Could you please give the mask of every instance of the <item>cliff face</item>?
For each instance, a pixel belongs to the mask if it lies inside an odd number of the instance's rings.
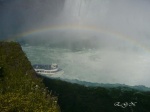
[[[5,76],[8,75],[15,75],[14,73],[18,72],[17,73],[17,74],[22,76],[24,74],[28,73],[33,76],[34,74],[35,76],[35,73],[33,69],[32,68],[31,64],[28,60],[25,54],[22,50],[20,45],[18,43],[12,42],[0,42],[0,54],[1,52],[0,59],[1,59],[0,62],[0,66],[3,67],[3,71],[5,72]]]
[[[58,105],[57,104],[57,97],[52,96],[48,91],[43,84],[41,79],[37,78],[35,73],[32,67],[25,54],[22,50],[20,45],[18,43],[12,42],[0,42],[0,110],[1,112],[14,111],[28,111],[35,112],[33,111],[55,112],[59,112],[60,110]]]

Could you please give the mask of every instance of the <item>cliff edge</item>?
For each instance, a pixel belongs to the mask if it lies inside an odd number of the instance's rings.
[[[59,107],[57,103],[57,97],[53,96],[52,95],[43,84],[41,79],[36,77],[36,74],[33,69],[25,54],[22,50],[21,45],[15,42],[0,42],[0,111],[3,112],[8,112],[12,111],[19,112],[17,111],[26,112],[53,112],[58,112],[60,111]]]

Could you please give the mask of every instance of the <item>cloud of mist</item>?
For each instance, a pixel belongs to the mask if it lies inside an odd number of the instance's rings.
[[[118,83],[130,85],[143,85],[150,86],[149,77],[150,79],[149,73],[150,59],[149,55],[139,52],[130,52],[118,51],[106,49],[87,49],[79,51],[73,51],[68,49],[62,48],[55,48],[43,46],[22,46],[23,50],[27,53],[28,58],[30,59],[33,64],[39,63],[40,64],[45,64],[54,63],[52,62],[58,63],[60,68],[64,69],[64,75],[58,76],[62,78],[72,79],[76,79],[84,81],[103,83]],[[53,77],[57,77],[57,75],[55,76]]]
[[[7,39],[5,38],[13,37],[14,35],[29,31],[33,29],[41,29],[39,28],[55,25],[68,25],[72,24],[84,26],[93,26],[97,28],[102,28],[107,31],[116,32],[126,36],[127,38],[131,38],[136,41],[140,44],[149,48],[150,48],[149,42],[150,40],[149,36],[150,36],[149,30],[150,22],[149,23],[150,17],[150,13],[149,15],[150,8],[149,6],[150,2],[146,0],[140,1],[141,0],[136,1],[132,1],[128,0],[124,1],[117,0],[113,1],[97,0],[27,0],[29,1],[23,0],[2,0],[0,3],[0,38]],[[46,39],[52,39],[50,37]],[[45,38],[44,36],[41,38]]]
[[[149,29],[150,24],[149,19],[150,21],[150,13],[149,15],[150,8],[149,6],[150,2],[146,0],[140,1],[141,0],[133,1],[128,0],[124,1],[117,0],[113,1],[109,0],[110,1],[100,0],[4,0],[0,1],[0,21],[1,37],[8,37],[12,35],[17,34],[21,32],[28,31],[31,29],[37,29],[41,27],[53,25],[70,24],[88,25],[90,25],[121,33],[121,34],[129,36],[136,40],[141,42],[141,44],[145,44],[149,47],[147,40],[148,38],[149,40],[150,32],[149,34],[150,27]]]
[[[27,35],[19,39],[20,42],[29,44],[30,45],[44,46],[71,49],[73,53],[69,54],[64,54],[67,56],[64,58],[68,63],[70,60],[76,60],[76,66],[80,63],[80,59],[75,59],[75,57],[79,57],[84,61],[81,68],[86,68],[86,62],[91,69],[91,74],[96,74],[90,77],[93,81],[97,79],[102,82],[122,82],[121,78],[129,84],[141,84],[150,85],[148,82],[149,74],[148,66],[150,61],[149,57],[150,41],[150,1],[146,0],[107,0],[42,0],[0,0],[0,39],[7,39],[21,33],[29,31],[33,29],[40,29],[44,27],[57,26],[73,25],[82,26],[94,26],[97,30],[102,29],[107,32],[99,32],[86,30],[76,29],[78,30],[70,29],[62,29],[39,32],[34,34]],[[74,53],[74,51],[83,51],[86,49],[97,49],[98,52],[102,51],[104,53],[95,55],[103,60],[92,61],[86,54],[82,54],[83,57]],[[75,78],[81,78],[85,79],[88,78],[83,75],[78,76],[76,73]],[[74,72],[78,70],[81,72],[80,66],[75,69],[71,68]],[[108,34],[106,33],[113,32],[114,35]],[[123,37],[117,37],[120,33]],[[63,61],[64,64],[70,64],[66,63]],[[99,77],[98,73],[101,74]]]

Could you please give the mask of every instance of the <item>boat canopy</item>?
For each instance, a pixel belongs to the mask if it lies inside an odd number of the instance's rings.
[[[57,64],[45,65],[40,64],[36,64],[32,66],[34,67],[32,68],[37,69],[42,69],[49,70],[58,68],[58,65]]]

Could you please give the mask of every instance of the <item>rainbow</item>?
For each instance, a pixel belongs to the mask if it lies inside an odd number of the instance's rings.
[[[44,27],[37,29],[30,30],[16,35],[9,37],[8,40],[9,41],[19,38],[20,38],[34,34],[45,32],[50,31],[65,30],[74,30],[87,31],[99,33],[103,34],[108,35],[111,37],[113,36],[114,39],[114,37],[127,42],[137,47],[142,49],[143,50],[147,52],[150,52],[150,49],[146,47],[136,40],[128,36],[122,34],[118,32],[110,30],[103,28],[101,28],[93,26],[84,26],[75,24],[75,25],[73,24],[71,25],[53,25],[45,27]]]

